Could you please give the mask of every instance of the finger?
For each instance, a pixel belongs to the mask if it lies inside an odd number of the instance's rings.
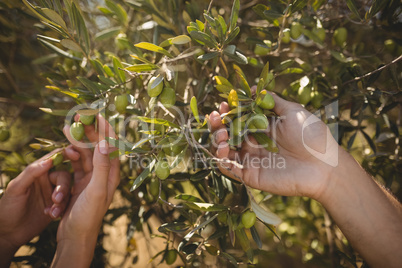
[[[109,174],[111,167],[111,162],[109,158],[108,151],[108,144],[105,139],[97,144],[94,151],[93,160],[93,172],[92,177],[88,186],[89,190],[88,191],[88,195],[92,194],[91,195],[97,198],[106,198],[107,193],[108,181]]]
[[[64,151],[64,156],[65,158],[70,160],[71,161],[78,161],[80,158],[80,153],[75,150],[74,149],[72,145],[67,146]]]
[[[56,204],[60,204],[65,200],[69,198],[70,188],[71,179],[71,175],[68,172],[64,171],[55,171],[57,172],[52,172],[49,177],[50,182],[54,185],[55,185],[55,187],[52,194],[52,201]]]
[[[230,111],[230,108],[227,102],[222,102],[219,107],[219,112],[220,114],[227,113]]]
[[[92,171],[93,167],[93,162],[92,164],[93,159],[93,155],[92,150],[87,147],[80,147],[72,146],[72,149],[80,154],[80,159],[79,161],[83,171],[87,173]]]
[[[10,182],[9,189],[9,191],[12,191],[17,194],[20,193],[25,192],[34,182],[37,178],[47,173],[53,165],[52,164],[52,158],[48,158],[40,161],[36,161],[26,167],[22,173],[20,175]]]
[[[108,194],[108,202],[110,203],[112,201],[113,195],[116,189],[120,182],[120,162],[119,158],[114,158],[116,159],[111,160],[111,168],[109,174]]]
[[[211,131],[212,133],[221,127],[222,127],[222,121],[219,113],[215,111],[214,111],[210,114],[209,119],[209,127]]]
[[[252,95],[256,94],[257,88],[257,86],[255,85],[250,88]]]
[[[267,92],[272,95],[275,102],[275,107],[274,105],[273,111],[278,115],[284,115],[295,103],[287,101],[272,92]]]

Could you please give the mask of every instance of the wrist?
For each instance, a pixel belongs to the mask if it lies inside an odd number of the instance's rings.
[[[338,164],[330,170],[328,174],[327,183],[323,188],[319,196],[318,195],[315,199],[324,205],[326,208],[337,202],[341,198],[348,196],[350,197],[356,194],[356,190],[362,185],[362,180],[367,179],[367,175],[365,171],[361,167],[354,158],[341,147],[339,145],[338,154]]]
[[[8,267],[10,264],[12,259],[19,247],[14,245],[7,239],[2,236],[0,236],[0,267]]]
[[[64,239],[58,242],[56,252],[52,263],[52,267],[89,267],[93,257],[97,239],[92,237],[87,239],[82,239],[76,240]]]

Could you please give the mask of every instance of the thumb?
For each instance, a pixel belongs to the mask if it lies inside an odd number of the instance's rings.
[[[93,162],[93,173],[89,187],[92,188],[91,192],[99,194],[107,194],[107,188],[109,173],[111,165],[108,153],[109,146],[106,140],[101,140],[96,146],[94,151]]]
[[[274,105],[273,111],[278,115],[284,115],[290,107],[290,106],[294,104],[293,102],[290,102],[280,97],[276,94],[272,92],[267,92],[270,94],[271,94],[275,102],[275,107]]]

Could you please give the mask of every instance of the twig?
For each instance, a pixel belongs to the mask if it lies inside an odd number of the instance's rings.
[[[349,84],[349,83],[357,81],[381,71],[386,68],[393,64],[397,63],[398,61],[402,60],[402,55],[400,55],[400,56],[388,63],[389,64],[384,65],[377,69],[371,72],[365,74],[359,77],[355,77],[355,78],[345,82],[343,85]]]

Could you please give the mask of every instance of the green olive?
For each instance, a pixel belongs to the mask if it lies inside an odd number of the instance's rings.
[[[77,141],[81,141],[84,136],[85,132],[83,124],[80,122],[75,122],[71,125],[70,130],[71,137]]]
[[[242,214],[241,218],[241,222],[246,229],[250,228],[255,225],[256,219],[256,214],[252,211],[248,210]]]
[[[227,225],[227,212],[225,211],[221,212],[220,212],[217,217],[218,221],[222,223],[226,223]]]
[[[259,130],[266,130],[268,127],[268,121],[267,117],[263,114],[255,114],[251,116],[247,122],[248,129],[252,132],[255,132]]]
[[[308,86],[304,87],[300,87],[298,91],[298,99],[299,103],[305,105],[309,103],[311,99],[311,88]]]
[[[166,264],[171,265],[176,261],[177,257],[177,251],[172,249],[171,250],[167,250],[169,251],[167,252],[165,258]]]
[[[159,196],[159,185],[160,187],[159,180],[156,178],[152,178],[149,184],[149,191],[152,196],[157,197]]]
[[[170,174],[170,170],[169,163],[165,160],[159,160],[156,164],[155,168],[155,172],[156,176],[162,180],[165,180]]]
[[[114,102],[116,109],[120,114],[124,114],[126,111],[127,107],[129,103],[127,94],[123,94],[115,97]]]
[[[385,49],[390,53],[393,53],[396,47],[396,44],[394,40],[390,39],[386,40],[384,42]]]
[[[338,45],[342,47],[344,46],[347,40],[347,35],[348,33],[346,28],[342,27],[336,29],[333,36],[336,43]]]
[[[325,41],[326,33],[324,28],[313,28],[312,33],[316,35],[320,41],[323,41],[321,42]]]
[[[302,26],[299,22],[293,22],[290,29],[290,35],[292,39],[297,39],[301,36],[303,27]]]
[[[185,137],[181,136],[183,137],[179,137],[176,139],[172,137],[169,138],[169,143],[167,143],[162,145],[162,150],[166,155],[171,156],[176,156],[180,153],[182,152],[185,147]]]
[[[230,126],[231,133],[235,136],[240,136],[245,127],[245,122],[240,120],[242,119],[239,117],[238,117],[234,119]]]
[[[63,153],[59,152],[57,153],[53,155],[52,155],[51,159],[52,159],[53,166],[57,166],[62,163],[64,159],[62,154]]]
[[[321,104],[323,99],[323,95],[319,92],[317,91],[313,91],[311,94],[311,104],[312,104],[314,108],[319,109],[317,108],[321,107]]]
[[[174,89],[172,88],[167,87],[163,89],[161,94],[160,95],[160,101],[164,106],[168,108],[175,105],[176,99],[176,93]]]
[[[291,29],[287,28],[283,30],[283,34],[282,39],[281,38],[282,43],[288,44],[290,41],[290,30]]]
[[[265,45],[265,46],[258,44],[256,45],[254,49],[254,53],[259,56],[264,56],[268,54],[271,51],[272,43],[270,40],[265,40],[263,41]]]
[[[80,115],[80,121],[85,125],[91,125],[94,121],[95,120],[95,116],[93,115]]]
[[[267,90],[262,90],[258,95],[256,99],[256,103],[260,108],[269,110],[274,108],[275,104],[275,102],[271,94],[268,93]]]
[[[163,89],[163,80],[160,80],[159,83],[155,84],[157,77],[153,76],[149,81],[147,88],[147,92],[150,97],[156,97],[160,95]]]
[[[118,49],[123,50],[129,47],[129,42],[125,33],[119,33],[114,40],[115,44],[118,48]]]
[[[4,142],[8,140],[10,137],[10,132],[8,128],[4,127],[0,127],[0,142]]]

